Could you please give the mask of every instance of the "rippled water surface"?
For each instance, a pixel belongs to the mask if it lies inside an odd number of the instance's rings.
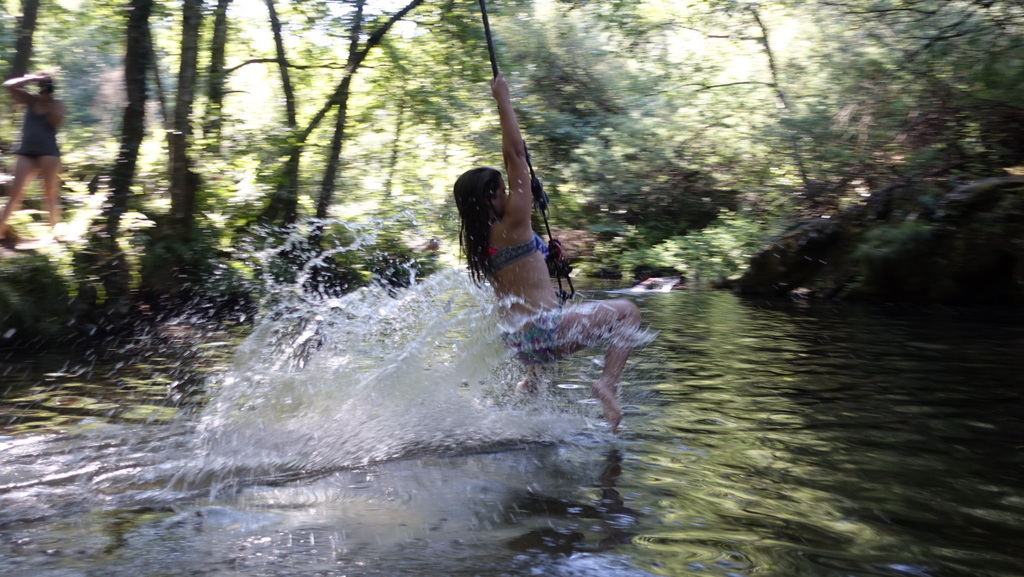
[[[547,390],[540,399],[522,399],[509,392],[522,371],[508,359],[495,331],[490,300],[456,275],[440,275],[399,295],[364,293],[322,303],[294,302],[262,318],[248,335],[193,335],[184,350],[141,356],[125,350],[122,365],[62,359],[5,360],[0,374],[0,574],[21,576],[340,575],[800,576],[1024,576],[1024,353],[1024,329],[1019,312],[752,301],[717,292],[626,293],[585,291],[588,298],[629,298],[639,305],[657,338],[634,355],[622,382],[626,428],[616,437],[607,432],[586,392],[598,369],[596,353],[564,361],[547,375]]]

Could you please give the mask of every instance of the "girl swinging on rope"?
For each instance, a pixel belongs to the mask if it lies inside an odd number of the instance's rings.
[[[548,249],[542,238],[533,231],[531,221],[533,199],[527,153],[510,97],[508,84],[501,73],[496,73],[491,85],[492,94],[497,102],[502,136],[502,149],[508,185],[499,170],[488,167],[474,168],[460,176],[453,188],[461,220],[460,243],[474,281],[478,283],[489,282],[500,302],[499,324],[504,341],[527,367],[527,376],[516,388],[521,393],[536,393],[539,385],[538,366],[555,362],[560,357],[603,342],[608,343],[602,375],[591,387],[592,393],[602,403],[604,416],[613,432],[617,432],[622,416],[617,396],[619,379],[631,350],[643,336],[639,328],[641,317],[638,307],[626,300],[605,300],[563,307],[549,279],[545,257]]]

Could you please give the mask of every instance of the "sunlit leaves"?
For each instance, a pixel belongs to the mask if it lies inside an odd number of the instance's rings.
[[[793,201],[799,209],[835,210],[896,179],[954,169],[988,174],[1019,162],[1019,111],[1024,105],[1024,59],[1020,58],[1024,7],[1012,0],[494,0],[487,2],[499,65],[508,77],[534,163],[553,198],[551,221],[558,227],[595,231],[617,253],[668,246],[707,227],[729,229],[750,214]],[[449,196],[455,176],[476,164],[500,165],[496,116],[487,84],[490,70],[478,1],[441,0],[422,4],[391,31],[364,62],[353,83],[333,213],[355,220],[410,213],[425,233],[453,239],[457,228]],[[297,129],[287,127],[281,83],[264,0],[232,1],[222,135],[217,142],[196,142],[208,153],[198,164],[207,191],[201,208],[228,241],[279,186],[280,168],[297,142],[303,144],[298,206],[307,211],[316,197],[331,135],[327,125],[300,135],[344,77],[355,1],[279,2],[290,75],[297,92]],[[117,101],[124,19],[123,6],[84,0],[78,3],[47,3],[39,25],[36,64],[61,72],[73,120],[65,132],[71,177],[80,166],[99,167],[111,153],[122,99]],[[155,92],[136,205],[150,212],[164,210],[166,183],[163,131]],[[152,23],[165,103],[173,106],[180,20],[174,3],[159,3]],[[369,1],[363,37],[407,1]],[[701,246],[722,247],[729,243],[703,240]],[[195,115],[204,113],[200,90]]]

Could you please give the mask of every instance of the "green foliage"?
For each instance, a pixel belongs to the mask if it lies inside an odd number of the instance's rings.
[[[48,339],[59,337],[69,317],[69,295],[64,280],[55,268],[53,263],[43,255],[24,255],[0,259],[0,305],[0,339],[16,339],[26,341],[37,338]]]
[[[896,224],[888,224],[875,227],[866,232],[861,243],[853,253],[853,258],[859,262],[862,273],[861,286],[857,289],[863,294],[901,294],[925,296],[937,291],[932,285],[937,282],[934,271],[942,266],[943,255],[930,254],[930,241],[935,233],[934,225],[920,220],[906,220]]]
[[[650,271],[679,274],[701,283],[731,278],[744,269],[747,256],[783,222],[779,210],[800,218],[838,211],[891,184],[927,176],[988,177],[1024,163],[1024,62],[1020,57],[1022,15],[1011,0],[775,1],[755,3],[732,0],[541,1],[508,0],[489,4],[499,66],[509,79],[533,163],[550,193],[552,226],[596,239],[578,273],[640,275]],[[392,30],[354,75],[331,217],[335,219],[323,237],[286,248],[291,231],[256,236],[254,222],[279,189],[292,146],[300,145],[298,216],[308,217],[319,196],[333,128],[333,109],[314,127],[314,115],[327,105],[344,75],[355,11],[353,2],[278,2],[298,109],[297,130],[286,127],[281,83],[264,9],[232,6],[222,133],[217,140],[197,132],[190,153],[201,182],[192,237],[177,238],[156,229],[169,215],[165,113],[174,110],[181,22],[173,5],[159,3],[151,20],[159,89],[151,81],[147,133],[119,243],[132,290],[264,293],[274,283],[304,283],[313,293],[332,294],[379,281],[392,286],[435,269],[441,259],[413,248],[424,238],[437,236],[445,247],[458,247],[451,184],[461,172],[478,164],[501,165],[495,109],[487,86],[490,70],[478,5],[472,2],[426,2]],[[102,183],[116,157],[124,102],[119,68],[123,59],[125,5],[84,0],[78,3],[43,3],[32,68],[55,69],[70,113],[62,132],[68,217],[101,230]],[[925,233],[903,224],[873,233],[857,255],[869,269],[904,261]],[[0,52],[8,63],[13,56],[14,19],[0,23]],[[396,8],[369,4],[362,32],[375,28]],[[207,112],[200,78],[192,125]],[[356,241],[364,228],[389,223],[372,241]],[[275,253],[269,262],[256,262],[250,249]],[[72,271],[86,284],[92,273],[84,266]]]
[[[614,261],[621,270],[629,271],[632,277],[640,279],[650,276],[677,276],[686,277],[692,286],[704,286],[737,278],[746,268],[751,255],[757,250],[767,231],[764,225],[749,217],[745,217],[730,211],[723,211],[713,224],[681,236],[674,236],[650,246],[643,246],[623,252],[615,257]]]
[[[221,297],[240,288],[242,283],[230,267],[222,267],[221,254],[216,248],[217,230],[206,227],[197,227],[193,236],[185,239],[175,235],[157,235],[148,242],[140,260],[141,288],[144,292],[157,296],[186,297],[197,294],[213,298]]]
[[[855,257],[865,262],[884,263],[907,262],[919,256],[918,252],[922,245],[933,235],[933,226],[928,223],[916,220],[904,220],[896,225],[887,225],[875,227],[867,232],[861,245],[854,253]]]
[[[361,287],[373,285],[389,288],[405,287],[415,280],[432,274],[440,268],[436,252],[406,240],[406,228],[394,220],[378,220],[368,226],[338,221],[303,221],[292,227],[261,227],[252,231],[224,264],[231,265],[235,286],[258,298],[276,298],[275,294],[296,292],[322,298],[337,297]]]

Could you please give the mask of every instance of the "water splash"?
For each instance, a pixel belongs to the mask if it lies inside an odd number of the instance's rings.
[[[187,475],[222,479],[332,470],[423,454],[477,451],[515,444],[559,441],[578,431],[582,420],[540,399],[533,402],[509,398],[517,372],[498,336],[494,299],[488,289],[475,286],[465,274],[445,270],[396,293],[370,287],[339,297],[311,301],[307,295],[280,297],[237,351],[233,368],[216,385],[200,422],[196,464]]]

